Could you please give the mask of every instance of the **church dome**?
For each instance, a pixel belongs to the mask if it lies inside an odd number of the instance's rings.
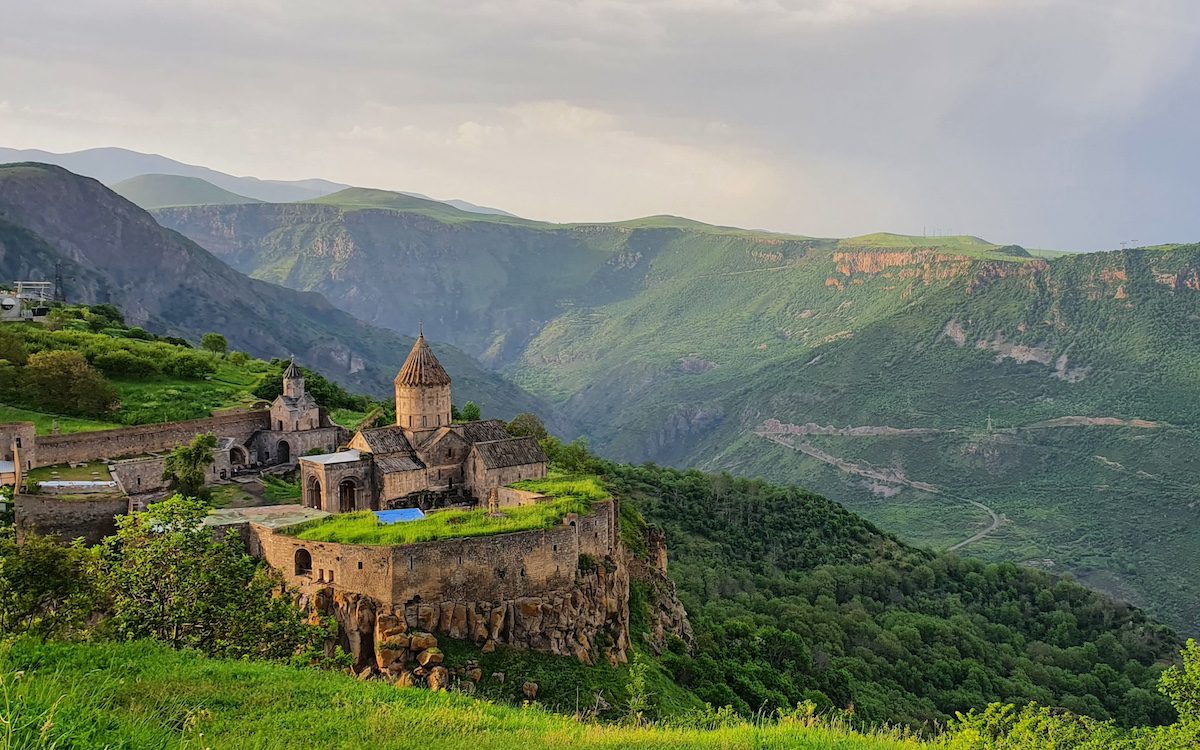
[[[409,355],[394,381],[396,385],[411,387],[432,386],[445,386],[451,383],[450,377],[434,355],[427,343],[422,333],[417,339]]]

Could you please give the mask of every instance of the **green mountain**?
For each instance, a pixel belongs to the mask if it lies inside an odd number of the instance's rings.
[[[216,205],[259,203],[260,201],[225,190],[196,177],[160,174],[145,174],[123,180],[111,186],[112,191],[147,210],[172,206],[199,205],[203,204]]]
[[[798,483],[833,497],[908,540],[1065,573],[1147,608],[1183,630],[1200,631],[1200,582],[1178,565],[1200,553],[1200,486],[1190,462],[1200,451],[1200,407],[1194,395],[1200,364],[1200,245],[1069,255],[992,244],[975,237],[912,237],[882,234],[839,240],[788,236],[658,217],[612,224],[555,225],[471,214],[346,190],[319,203],[284,206],[203,206],[159,210],[158,218],[252,276],[299,289],[319,291],[345,309],[383,327],[409,331],[417,321],[569,413],[602,455],[730,471]]]
[[[367,325],[329,304],[321,295],[296,291],[249,278],[237,272],[188,239],[157,224],[149,214],[92,179],[75,175],[64,169],[42,164],[0,165],[0,278],[52,280],[56,263],[61,263],[68,299],[74,303],[112,303],[124,312],[127,322],[155,332],[197,340],[205,332],[222,331],[232,347],[267,359],[295,354],[300,361],[360,390],[385,393],[414,339]],[[498,417],[547,408],[540,400],[483,368],[471,357],[448,345],[437,345],[439,358],[455,376],[456,398],[484,403]]]

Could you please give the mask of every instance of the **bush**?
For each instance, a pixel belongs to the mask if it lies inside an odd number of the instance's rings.
[[[76,351],[45,351],[30,356],[21,376],[21,389],[25,400],[41,410],[57,413],[85,416],[104,416],[115,410],[119,403],[118,393],[113,386]]]
[[[140,377],[158,374],[160,370],[157,362],[147,357],[137,355],[121,348],[113,351],[100,354],[93,358],[93,364],[100,370],[111,377]]]
[[[216,366],[210,357],[199,353],[181,352],[170,357],[164,365],[163,369],[166,373],[175,377],[186,379],[200,379],[216,371]]]
[[[52,539],[30,534],[19,547],[12,527],[0,527],[0,634],[32,634],[44,637],[59,635],[82,626],[93,610],[97,596],[92,553],[81,545],[64,546]]]

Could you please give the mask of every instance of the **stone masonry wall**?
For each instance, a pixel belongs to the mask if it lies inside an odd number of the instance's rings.
[[[589,663],[599,658],[615,664],[626,660],[628,643],[628,577],[617,539],[615,502],[596,502],[592,515],[569,518],[553,529],[389,547],[379,547],[305,542],[254,524],[247,529],[249,550],[282,572],[288,583],[304,593],[312,604],[337,617],[349,646],[361,664],[372,660],[375,613],[387,616],[389,625],[473,640],[481,645],[500,643],[579,658]],[[307,574],[297,573],[296,560],[307,553],[312,569]]]
[[[127,498],[110,496],[85,499],[64,500],[52,497],[18,494],[15,498],[15,513],[18,541],[23,541],[24,536],[30,532],[46,536],[55,536],[66,541],[82,536],[89,545],[97,544],[103,537],[116,533],[116,518],[127,513],[128,503]]]
[[[36,441],[35,467],[135,455],[140,453],[166,451],[188,442],[197,435],[209,432],[243,441],[257,431],[268,428],[269,412],[264,409],[221,414],[201,419],[161,424],[144,425],[100,431],[55,435],[39,436]]]

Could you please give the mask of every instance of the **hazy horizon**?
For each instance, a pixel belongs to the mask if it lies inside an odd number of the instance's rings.
[[[1181,0],[1103,2],[967,0],[862,0],[517,2],[505,4],[472,0],[441,4],[228,2],[156,4],[97,0],[53,9],[25,5],[7,9],[0,47],[0,146],[61,152],[116,146],[239,175],[286,180],[310,178],[466,200],[549,221],[607,221],[667,213],[713,223],[817,236],[849,236],[875,232],[970,234],[1031,247],[1083,250],[1200,239],[1194,179],[1200,160],[1192,125],[1200,108],[1200,10]]]

